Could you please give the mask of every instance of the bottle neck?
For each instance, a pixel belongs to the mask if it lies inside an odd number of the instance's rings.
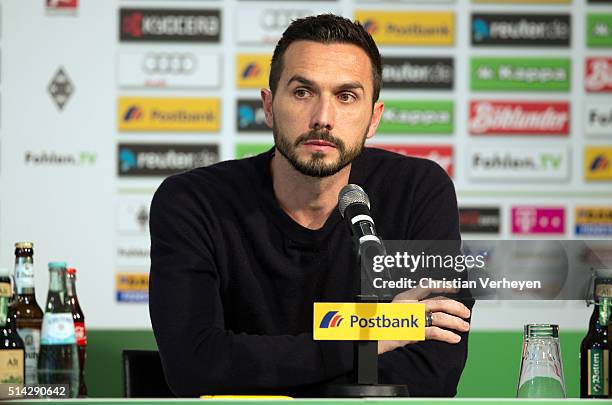
[[[76,295],[76,285],[75,283],[76,279],[74,275],[68,274],[66,276],[66,284],[67,296],[70,297],[75,297]]]
[[[0,280],[0,328],[4,328],[7,324],[7,320],[9,308],[9,303],[11,299],[12,294],[12,290],[10,280],[8,277],[2,277]]]
[[[16,291],[18,295],[30,294],[35,295],[34,278],[33,256],[16,256],[15,261],[15,277]]]
[[[600,326],[607,327],[610,318],[612,306],[612,297],[599,297],[598,303],[596,307],[598,311],[598,316],[597,321]]]

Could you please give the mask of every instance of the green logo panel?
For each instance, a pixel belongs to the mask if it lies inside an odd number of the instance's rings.
[[[270,149],[274,145],[271,143],[238,143],[235,148],[235,158],[240,159],[256,155],[264,152]]]
[[[587,14],[587,47],[597,47],[612,48],[612,14]]]
[[[509,90],[526,91],[570,91],[570,58],[517,58],[513,57],[499,58],[477,57],[471,59],[471,91],[505,91]]]
[[[442,101],[422,100],[418,101],[410,100],[385,100],[385,106],[382,119],[377,132],[391,134],[452,134],[454,118],[453,105],[453,101]]]

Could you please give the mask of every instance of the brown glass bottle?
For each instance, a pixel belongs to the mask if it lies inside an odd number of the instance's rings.
[[[85,367],[87,343],[87,338],[85,324],[85,318],[79,303],[76,291],[76,269],[72,268],[68,268],[66,274],[67,296],[68,303],[71,309],[74,322],[77,347],[79,359],[79,384],[78,397],[87,397],[87,389],[85,381]]]
[[[611,398],[610,381],[609,376],[611,343],[608,331],[608,326],[612,311],[612,278],[604,277],[596,277],[594,288],[594,310],[589,323],[589,329],[581,344],[580,353],[580,398]]]
[[[26,357],[25,363],[26,367],[26,385],[38,384],[37,373],[37,359],[40,346],[40,336],[42,323],[43,313],[36,300],[35,294],[33,256],[33,244],[30,242],[19,242],[15,244],[15,281],[17,293],[16,312],[16,318],[17,330],[25,345]]]
[[[0,383],[5,384],[24,384],[25,366],[25,355],[24,344],[22,340],[14,329],[9,317],[9,302],[13,294],[10,279],[9,271],[6,269],[0,269]],[[4,387],[0,387],[0,398],[4,399],[8,397]]]

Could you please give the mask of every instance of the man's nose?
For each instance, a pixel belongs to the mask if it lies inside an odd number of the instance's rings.
[[[334,125],[335,115],[335,109],[332,100],[332,98],[324,95],[322,95],[318,100],[314,107],[311,118],[310,127],[312,129],[325,129],[329,131],[333,129]]]

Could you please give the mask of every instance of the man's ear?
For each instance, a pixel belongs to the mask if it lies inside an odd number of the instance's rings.
[[[272,108],[273,96],[271,90],[266,88],[261,88],[260,95],[262,100],[263,108],[265,113],[266,123],[269,128],[273,128],[273,112]]]
[[[369,128],[366,138],[372,138],[375,134],[377,130],[379,124],[382,118],[384,109],[384,101],[379,101],[374,104],[373,111]]]

